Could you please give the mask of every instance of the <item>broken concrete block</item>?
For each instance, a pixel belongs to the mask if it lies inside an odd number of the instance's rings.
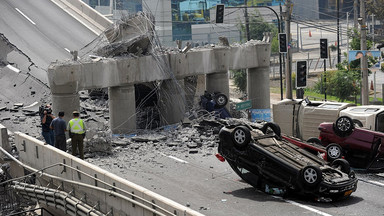
[[[0,107],[0,111],[6,110],[6,107]]]

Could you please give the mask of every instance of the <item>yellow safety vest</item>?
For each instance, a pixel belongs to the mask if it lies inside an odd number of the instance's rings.
[[[84,128],[84,124],[82,119],[73,119],[69,121],[69,126],[71,134],[72,133],[79,134],[83,134],[85,133]]]

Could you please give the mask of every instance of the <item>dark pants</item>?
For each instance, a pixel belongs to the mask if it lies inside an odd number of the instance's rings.
[[[49,130],[51,131],[43,131],[42,134],[47,144],[49,144],[53,146],[54,146],[54,134],[53,130]]]
[[[55,147],[65,152],[66,152],[67,148],[66,147],[66,138],[65,134],[63,135],[61,135],[55,136]]]
[[[81,134],[72,134],[71,140],[72,144],[72,155],[76,156],[77,152],[77,148],[79,150],[79,154],[81,159],[84,159],[83,144],[83,137],[85,137]]]

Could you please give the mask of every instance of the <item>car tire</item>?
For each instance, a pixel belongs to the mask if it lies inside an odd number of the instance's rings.
[[[237,126],[232,132],[231,134],[234,145],[238,148],[241,149],[245,148],[248,144],[250,142],[251,138],[250,130],[245,126]]]
[[[327,161],[331,162],[342,157],[342,149],[340,145],[335,143],[331,143],[326,147]]]
[[[334,129],[337,135],[342,137],[350,134],[354,128],[354,123],[352,119],[350,117],[346,116],[340,116],[336,121],[334,125]]]
[[[221,108],[227,105],[228,101],[228,97],[224,94],[222,93],[218,93],[220,94],[215,95],[214,99],[216,108]]]
[[[260,130],[265,134],[269,133],[268,132],[268,128],[272,130],[275,135],[279,138],[281,138],[281,131],[280,126],[273,122],[269,122],[265,124],[264,124],[262,128]]]
[[[339,158],[339,159],[334,160],[331,165],[334,168],[338,169],[343,172],[347,174],[349,174],[351,171],[349,162],[344,159]]]
[[[311,137],[306,141],[309,143],[313,143],[321,145],[322,143],[320,139],[315,137]]]
[[[357,127],[362,128],[363,126],[362,122],[361,121],[356,119],[352,119],[352,120],[354,124],[355,129]]]
[[[322,172],[319,167],[311,165],[304,167],[301,172],[301,178],[305,186],[313,187],[317,185],[321,181],[322,177]]]

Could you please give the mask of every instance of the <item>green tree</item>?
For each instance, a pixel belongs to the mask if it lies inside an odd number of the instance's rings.
[[[366,8],[369,14],[374,14],[378,20],[383,21],[384,21],[384,9],[383,4],[384,6],[384,0],[366,0]]]
[[[247,84],[247,77],[246,70],[244,69],[242,70],[235,70],[233,71],[234,75],[234,83],[238,90],[242,92],[246,92]]]
[[[327,71],[326,78],[327,78],[326,89],[327,94],[335,96],[339,98],[339,101],[344,101],[351,96],[355,96],[359,94],[361,86],[361,79],[360,60],[357,60],[349,62],[347,58],[341,64],[337,64],[338,71]],[[349,30],[348,34],[351,39],[350,43],[349,43],[351,50],[360,50],[360,33],[355,29],[353,30]],[[315,90],[320,93],[324,93],[324,89],[325,81],[323,76],[323,79],[319,79],[315,86]],[[375,59],[369,56],[368,61],[368,67],[375,63]],[[371,40],[367,40],[367,48],[370,49],[373,44]],[[347,52],[343,56],[347,57]]]

